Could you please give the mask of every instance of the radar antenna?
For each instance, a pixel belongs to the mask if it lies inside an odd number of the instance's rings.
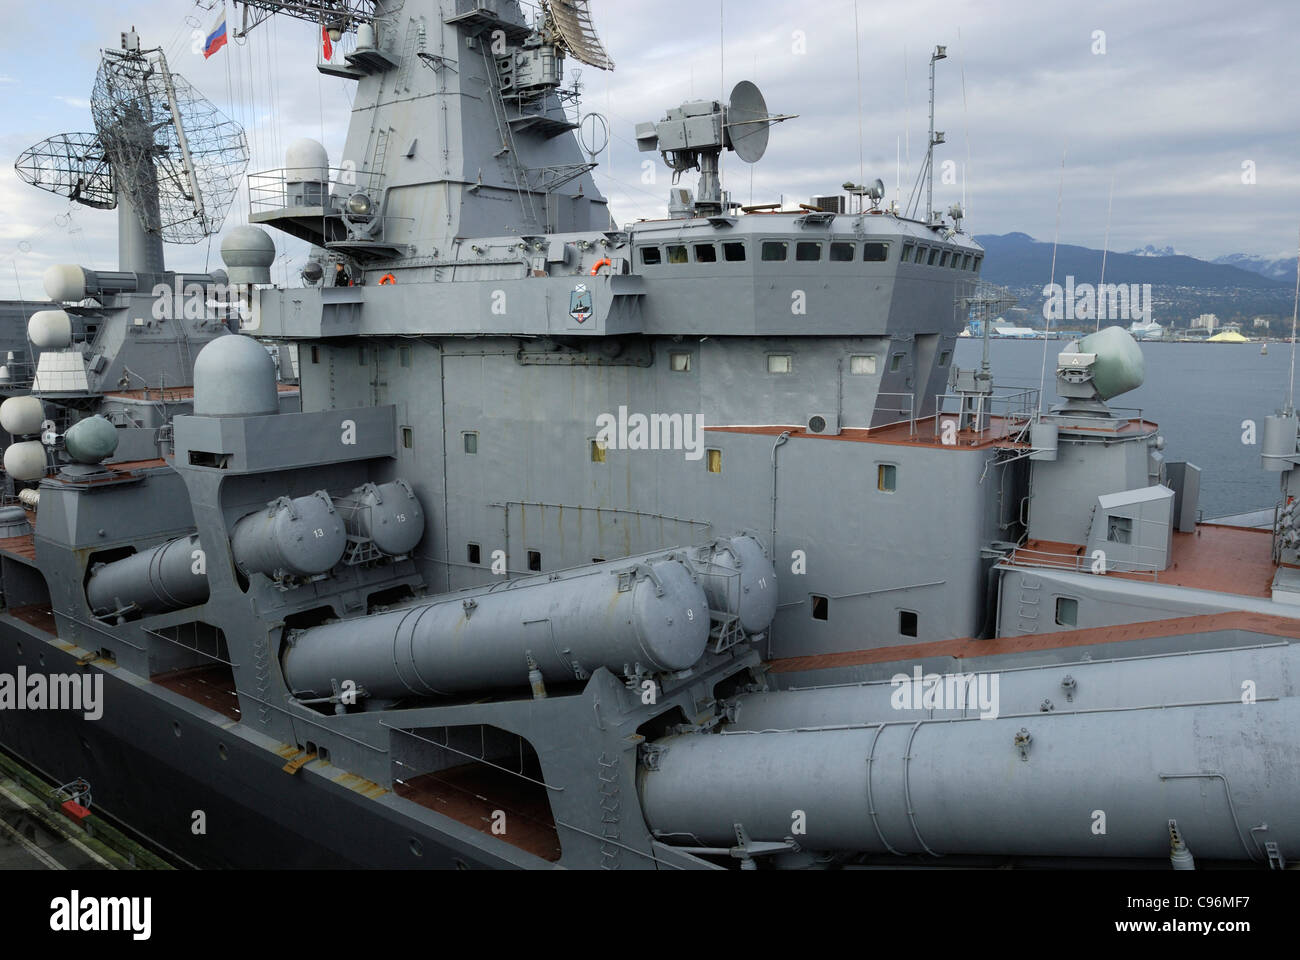
[[[250,157],[242,128],[222,114],[182,77],[171,72],[161,49],[141,50],[137,33],[133,30],[122,33],[122,50],[104,50],[91,97],[91,110],[97,132],[60,134],[26,149],[14,165],[22,181],[99,210],[119,207],[120,268],[125,271],[162,271],[162,242],[196,243],[220,231]]]
[[[612,71],[615,66],[594,27],[589,8],[589,0],[543,0],[544,18],[543,33],[547,42],[552,43],[580,62],[603,70]]]
[[[174,243],[196,243],[219,231],[250,157],[242,128],[227,118],[182,77],[170,71],[161,49],[104,51],[91,99],[91,110],[100,139],[112,164],[119,191],[129,199],[146,231]]]
[[[795,115],[771,115],[759,89],[751,81],[741,81],[733,89],[727,104],[711,101],[691,101],[668,111],[664,120],[652,123],[641,123],[636,126],[636,137],[640,151],[647,152],[658,149],[665,162],[674,172],[673,182],[677,183],[682,173],[690,169],[700,169],[700,179],[694,208],[696,216],[711,216],[728,214],[733,206],[720,187],[719,160],[723,149],[731,149],[745,162],[756,163],[764,154],[768,145],[771,124],[794,118]]]

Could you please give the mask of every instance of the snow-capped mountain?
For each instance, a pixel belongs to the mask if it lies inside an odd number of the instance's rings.
[[[1294,284],[1296,277],[1297,260],[1295,253],[1273,257],[1243,254],[1232,254],[1214,259],[1212,263],[1234,266],[1273,279]]]

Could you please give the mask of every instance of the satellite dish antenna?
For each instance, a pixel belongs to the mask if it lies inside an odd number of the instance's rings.
[[[608,146],[610,138],[610,128],[607,120],[601,113],[593,112],[585,115],[580,122],[580,142],[583,149],[593,161]]]
[[[548,40],[582,63],[611,72],[614,68],[614,62],[605,49],[601,40],[595,29],[589,10],[589,0],[542,0],[545,14],[543,31]]]
[[[123,50],[104,50],[91,97],[91,110],[97,132],[58,134],[26,150],[14,165],[19,177],[32,185],[99,209],[119,208],[119,224],[130,226],[120,231],[120,270],[138,272],[163,270],[162,242],[195,244],[220,231],[250,157],[243,130],[194,89],[183,77],[170,71],[161,48],[141,51],[134,33],[123,35]]]
[[[730,96],[726,123],[727,145],[745,162],[755,163],[763,156],[768,146],[770,126],[774,119],[769,114],[765,100],[758,87],[750,81],[742,81],[733,88]]]

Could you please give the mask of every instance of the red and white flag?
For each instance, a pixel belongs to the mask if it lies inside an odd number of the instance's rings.
[[[333,45],[330,38],[328,28],[323,25],[321,29],[322,34],[323,54],[325,60],[331,60],[333,52]]]

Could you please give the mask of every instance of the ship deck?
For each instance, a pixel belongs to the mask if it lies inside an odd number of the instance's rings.
[[[780,659],[768,662],[769,671],[776,673],[792,673],[894,662],[914,662],[931,658],[951,658],[958,661],[976,658],[1159,638],[1168,636],[1204,634],[1218,631],[1237,630],[1292,640],[1300,633],[1300,622],[1293,618],[1253,612],[1229,612],[1141,622],[1121,625],[986,639],[963,638],[923,643],[880,647],[864,650]]]
[[[1174,532],[1170,566],[1166,570],[1155,572],[1108,572],[1106,576],[1170,586],[1186,587],[1221,593],[1271,599],[1271,585],[1278,569],[1271,556],[1272,535],[1270,530],[1212,524],[1198,525],[1194,533]],[[1084,545],[1046,541],[1029,541],[1014,551],[1008,562],[1019,566],[1088,571],[1092,565]]]
[[[958,415],[953,412],[868,428],[843,428],[840,434],[812,434],[805,427],[794,425],[721,425],[704,427],[707,431],[777,437],[787,432],[792,439],[807,439],[823,441],[869,443],[889,445],[936,448],[954,451],[1001,449],[1021,451],[1029,450],[1026,417],[989,416],[989,427],[982,431],[961,430],[950,436],[953,442],[944,443],[940,421],[953,421]],[[1116,429],[1106,431],[1108,436],[1120,438],[1143,436],[1157,429],[1156,423],[1142,419],[1125,421]]]

